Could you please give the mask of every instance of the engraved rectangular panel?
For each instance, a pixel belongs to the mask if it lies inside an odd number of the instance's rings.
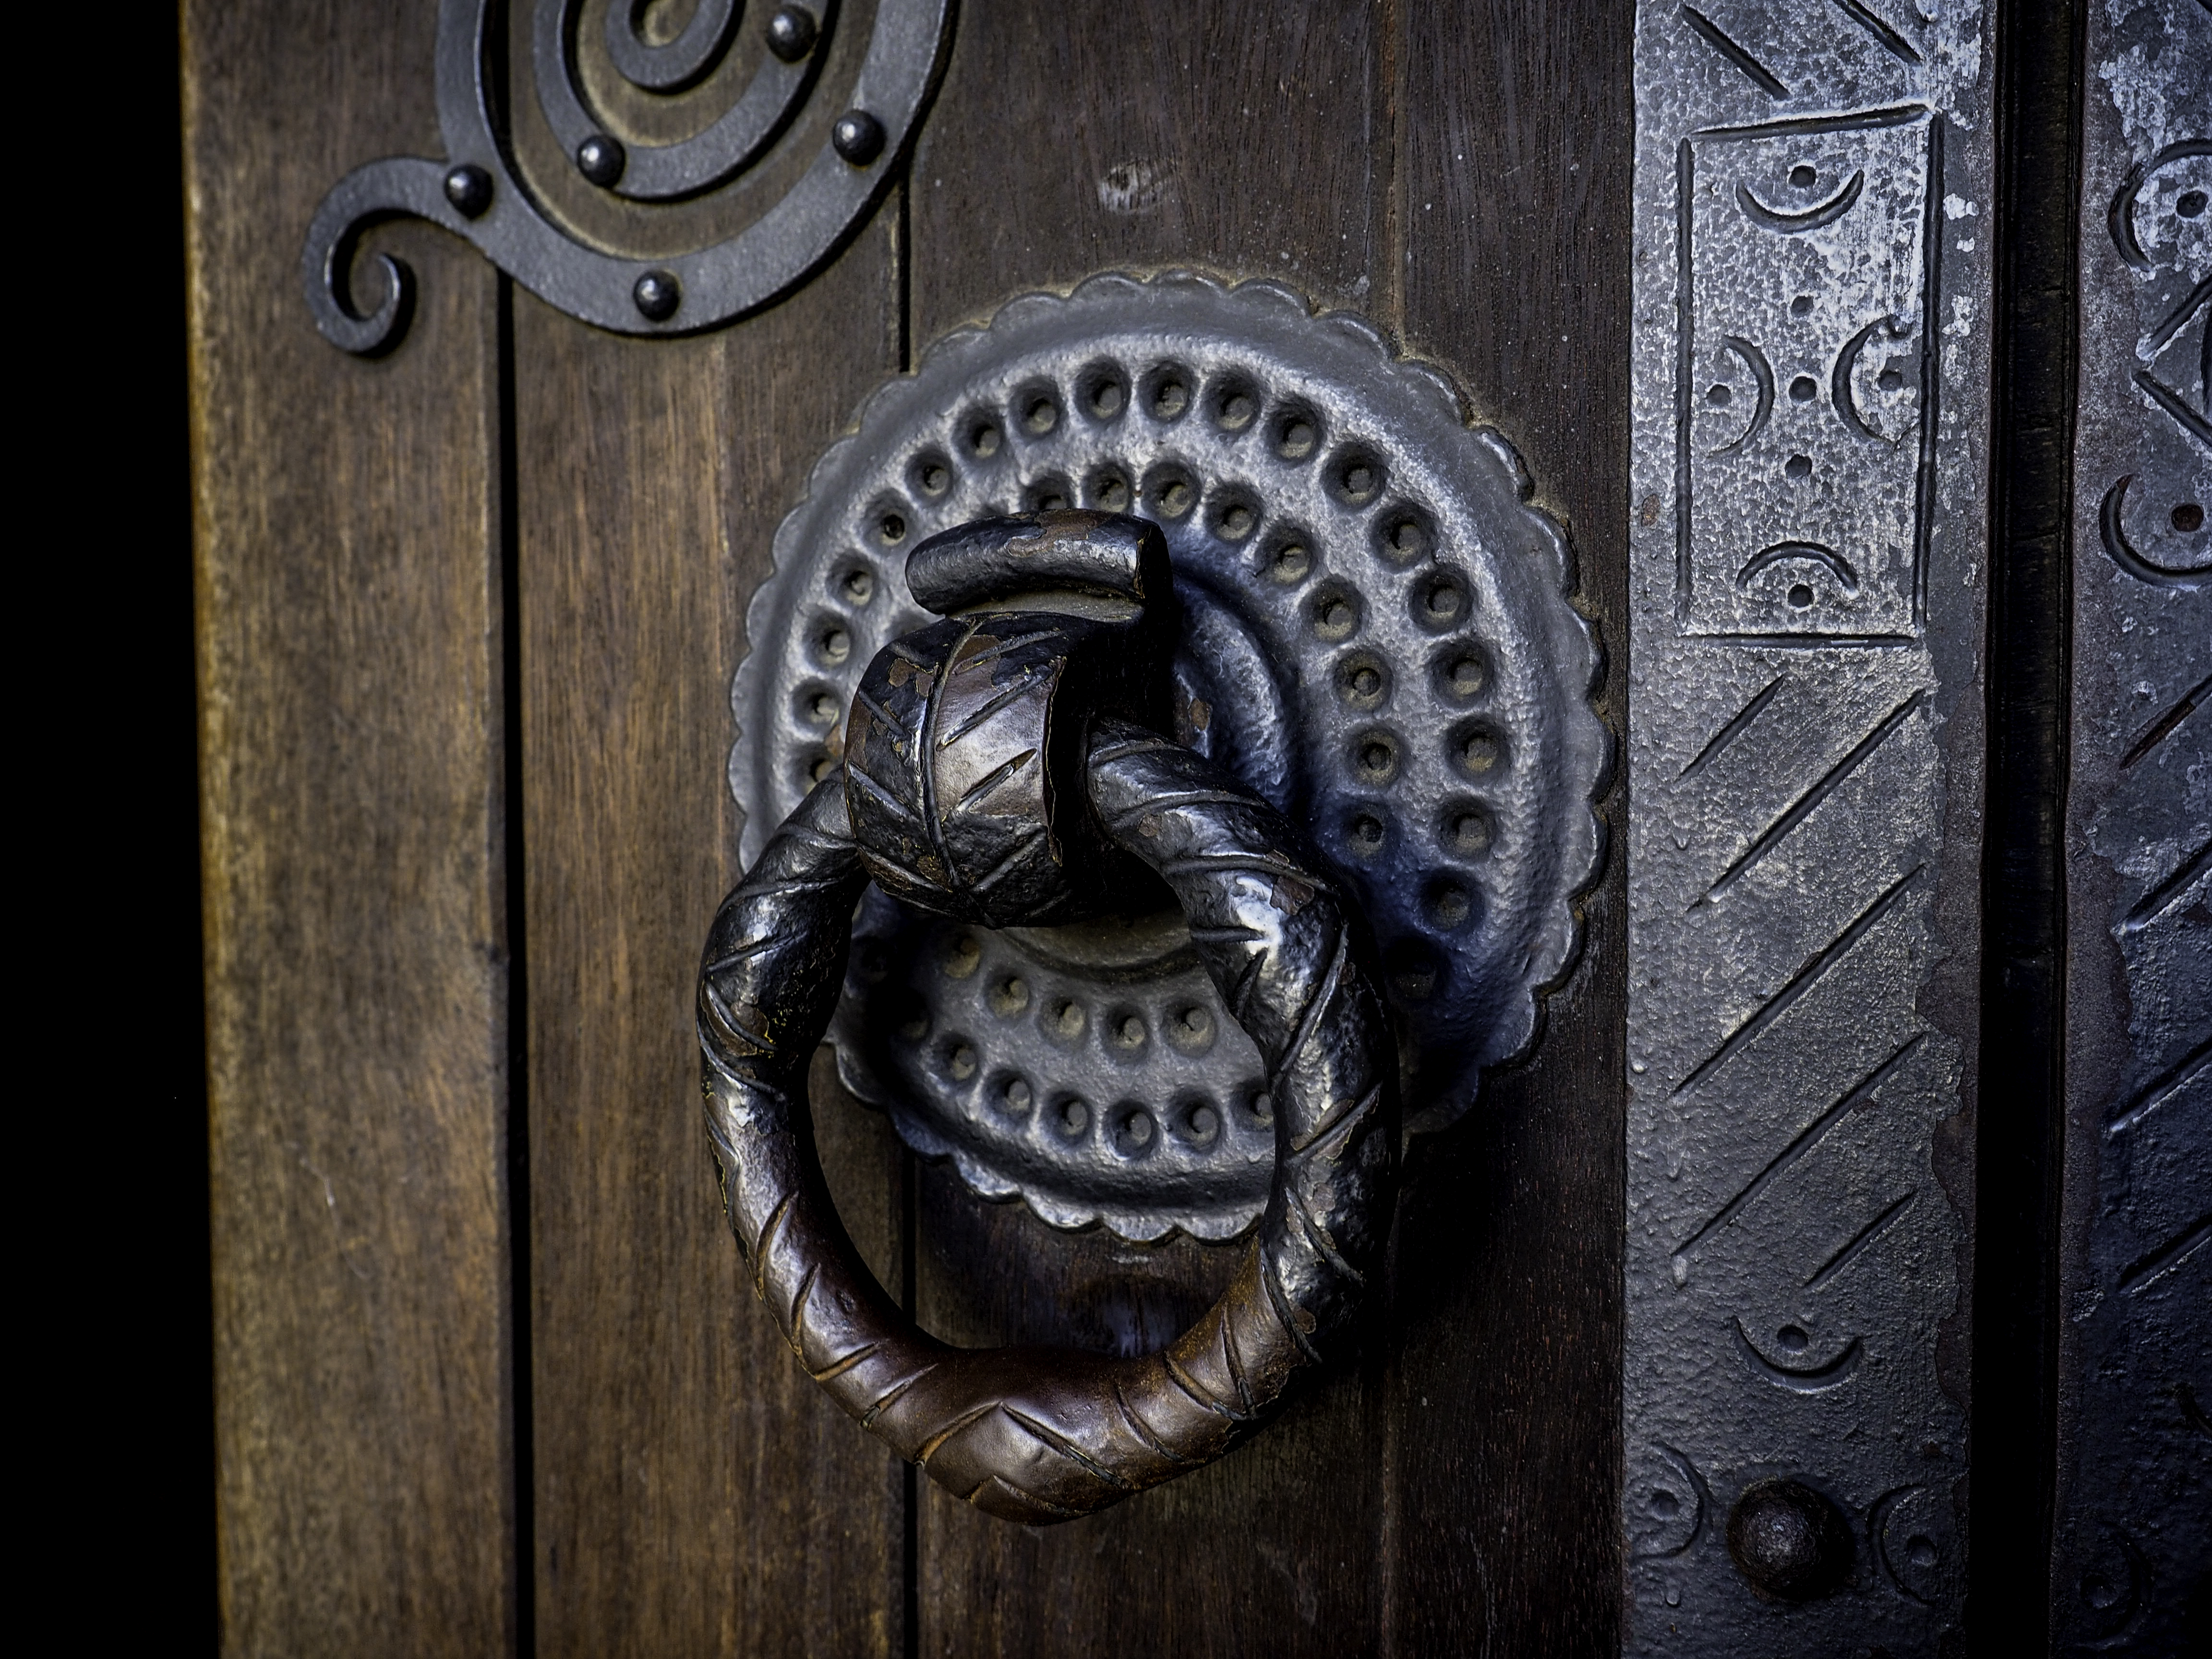
[[[1844,123],[1796,122],[1691,137],[1682,146],[1680,244],[1689,253],[1679,386],[1680,595],[1693,633],[1908,635],[1920,620],[1918,583],[1927,510],[1923,460],[1934,432],[1925,310],[1938,122],[1928,109],[1911,107]]]
[[[2051,1589],[2055,1652],[2181,1652],[2190,1598],[2212,1593],[2212,422],[2208,422],[2207,329],[2212,296],[2212,19],[2198,0],[2120,1],[2087,12],[2081,234],[2081,353],[2075,465],[2074,661],[2069,823],[2068,1143],[2065,1158],[2060,1449]]]
[[[1630,1085],[1624,1392],[1626,1653],[1759,1657],[1782,1651],[1932,1655],[1956,1619],[1964,1557],[1965,1359],[1940,1340],[1957,1316],[1966,1224],[1944,1147],[1959,1144],[1976,1018],[1989,261],[1988,16],[1971,5],[1932,19],[1893,0],[1644,1],[1638,15],[1630,678]],[[1729,1520],[1745,1494],[1765,1480],[1794,1480],[1820,1495],[1850,1535],[1821,1593],[1797,1601],[1761,1595],[1730,1556]]]

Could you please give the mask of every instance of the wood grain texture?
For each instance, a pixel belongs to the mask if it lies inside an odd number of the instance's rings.
[[[1617,838],[1601,884],[1587,902],[1583,960],[1549,1006],[1547,1034],[1530,1065],[1491,1079],[1478,1109],[1414,1174],[1401,1218],[1395,1304],[1404,1487],[1396,1647],[1409,1654],[1595,1655],[1617,1651],[1619,1638],[1619,1432],[1626,1092],[1626,870]],[[1404,331],[1409,347],[1449,365],[1468,393],[1477,419],[1498,426],[1522,452],[1541,503],[1567,526],[1577,552],[1582,600],[1611,657],[1601,707],[1617,737],[1624,730],[1627,679],[1626,531],[1632,8],[1597,0],[1531,6],[1493,0],[1479,7],[1408,9],[1400,118]],[[1626,817],[1618,782],[1607,811],[1617,831]]]
[[[725,782],[731,674],[744,647],[744,606],[769,568],[770,538],[823,446],[848,422],[864,390],[896,363],[896,297],[888,230],[880,222],[796,298],[737,328],[690,341],[638,343],[593,331],[524,297],[515,324],[531,1065],[533,1395],[539,1654],[891,1655],[902,1647],[904,1477],[901,1468],[811,1383],[759,1304],[724,1218],[701,1112],[693,1009],[697,963],[715,907],[737,878],[738,817]],[[850,1229],[879,1273],[896,1271],[901,1158],[882,1120],[818,1093],[822,1149]]]
[[[1379,15],[1365,6],[1076,0],[963,13],[947,76],[913,161],[914,324],[918,345],[1021,292],[1070,285],[1098,270],[1196,266],[1237,276],[1279,276],[1323,304],[1359,307],[1367,302],[1383,228],[1378,148],[1385,134]]]
[[[227,1],[184,9],[217,1376],[221,1581],[224,1648],[236,1655],[495,1655],[514,1641],[503,1137],[507,1091],[500,629],[494,364],[495,277],[471,256],[419,227],[389,233],[422,278],[410,349],[376,364],[346,357],[316,336],[299,289],[299,239],[322,191],[365,158],[434,148],[429,3],[374,9]]]

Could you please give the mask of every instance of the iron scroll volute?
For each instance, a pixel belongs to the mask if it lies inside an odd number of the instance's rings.
[[[874,659],[854,697],[845,757],[786,820],[716,916],[700,975],[698,1013],[707,1111],[731,1221],[761,1292],[806,1369],[850,1413],[949,1488],[990,1513],[1035,1524],[1085,1514],[1212,1460],[1267,1418],[1297,1375],[1328,1358],[1379,1265],[1395,1189],[1396,1049],[1371,983],[1371,951],[1344,895],[1282,816],[1202,757],[1116,714],[1145,708],[1163,657],[1146,592],[1160,599],[1167,553],[1158,529],[1134,519],[1067,512],[963,528],[917,549],[908,571],[916,592],[959,613],[891,642]],[[1183,909],[1199,958],[1266,1063],[1277,1144],[1269,1204],[1237,1276],[1217,1304],[1165,1350],[1126,1359],[1041,1349],[954,1350],[921,1333],[880,1290],[840,1227],[812,1154],[805,1073],[841,988],[854,907],[871,874],[907,899],[981,923],[1047,921],[1107,907],[1129,885],[1099,879],[1116,858],[1152,873]]]
[[[888,191],[920,128],[949,57],[953,0],[879,0],[860,40],[835,0],[807,0],[756,14],[720,0],[700,5],[674,40],[652,45],[638,30],[642,11],[623,3],[606,7],[597,31],[580,28],[580,0],[529,0],[526,48],[506,66],[505,8],[487,0],[441,0],[436,47],[436,94],[444,157],[392,156],[360,165],[330,189],[308,226],[300,264],[307,308],[324,338],[349,352],[375,356],[399,345],[412,313],[412,271],[392,253],[375,253],[382,294],[373,300],[354,288],[365,238],[389,219],[418,218],[465,240],[513,279],[565,314],[619,334],[672,337],[717,327],[770,305],[801,286],[846,243]],[[588,202],[623,200],[653,226],[650,240],[681,246],[714,221],[686,219],[683,206],[728,191],[781,147],[809,145],[809,161],[749,224],[712,241],[648,257],[588,234],[559,203],[562,191],[581,187]],[[743,77],[745,84],[718,117],[673,143],[624,143],[589,92],[583,59],[593,56],[637,98],[671,116],[714,105],[713,85]],[[541,127],[576,179],[534,179],[522,162],[517,119]],[[847,106],[832,119],[823,100]]]

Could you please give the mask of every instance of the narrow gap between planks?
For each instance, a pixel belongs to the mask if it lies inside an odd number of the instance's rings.
[[[537,1647],[531,1188],[529,1122],[526,919],[518,448],[514,283],[503,272],[496,277],[495,378],[496,542],[500,605],[501,785],[504,929],[507,960],[505,1164],[509,1282],[507,1285],[511,1434],[512,1590],[514,1650],[519,1659],[532,1659]]]
[[[2063,866],[2071,613],[2071,483],[2083,9],[2079,0],[2003,9],[1998,16],[1998,157],[1987,688],[1987,838],[1983,851],[1983,1003],[1976,1136],[1977,1183],[1966,1634],[1973,1653],[2042,1652],[2049,1642],[2048,1570],[2057,1436],[2058,1224],[2063,1170],[2065,928]]]

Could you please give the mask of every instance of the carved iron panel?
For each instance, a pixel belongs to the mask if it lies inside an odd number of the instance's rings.
[[[1895,0],[1648,1],[1638,7],[1632,551],[1630,1065],[1625,1390],[1627,1652],[1638,1655],[1930,1654],[1957,1614],[1966,1379],[1939,1364],[1939,1339],[1958,1305],[1963,1229],[1938,1149],[1956,1115],[1973,1018],[1988,297],[1988,21],[1978,6],[1913,9]]]
[[[2187,1601],[2212,1593],[2212,433],[2205,372],[2212,340],[2212,16],[2195,0],[2150,0],[2088,8],[2081,239],[2081,347],[2075,474],[2074,693],[2069,831],[2069,1057],[2061,1457],[2052,1585],[2054,1650],[2067,1654],[2181,1652]]]
[[[1919,581],[1927,523],[1924,453],[1934,434],[1933,386],[1926,385],[1929,216],[1936,122],[1927,109],[1909,107],[1845,123],[1699,135],[1684,144],[1680,241],[1691,261],[1681,344],[1689,356],[1680,463],[1687,473],[1680,577],[1692,630],[1700,634],[1911,635],[1922,620]]]

